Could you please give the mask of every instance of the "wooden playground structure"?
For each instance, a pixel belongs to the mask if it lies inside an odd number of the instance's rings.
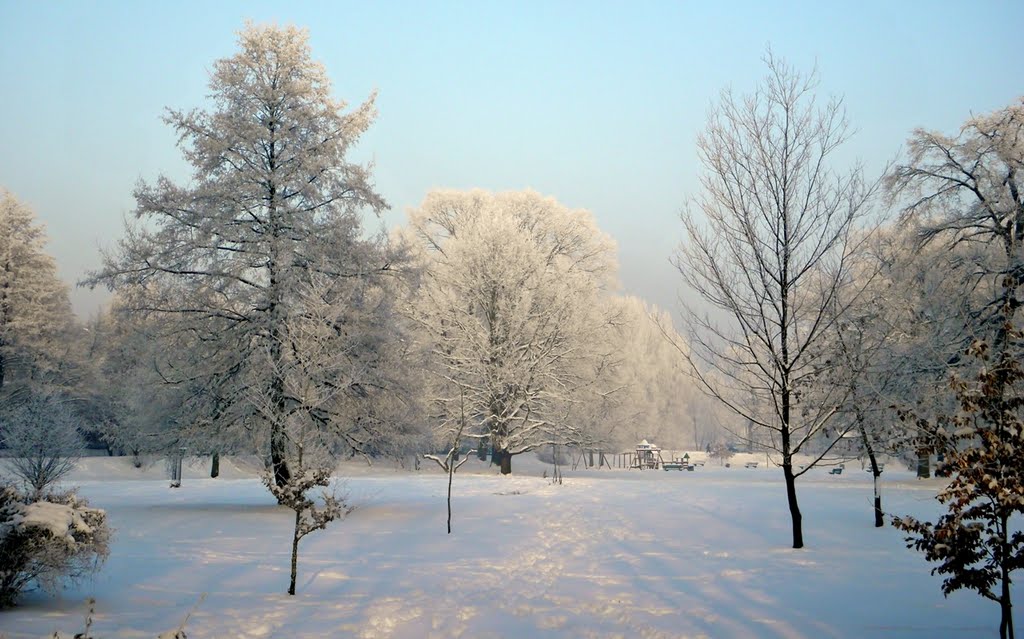
[[[660,447],[643,440],[634,450],[617,453],[610,453],[600,449],[575,449],[572,453],[572,470],[582,467],[588,469],[594,468],[654,470],[663,469],[692,470],[694,465],[703,466],[704,461],[690,462],[688,453],[682,453],[680,457],[676,457],[675,451],[665,451]]]

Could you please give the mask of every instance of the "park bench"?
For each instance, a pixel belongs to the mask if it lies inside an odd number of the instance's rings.
[[[694,471],[694,464],[685,464],[682,462],[674,461],[672,462],[666,462],[662,464],[663,469],[667,471],[670,470],[683,470]]]
[[[839,466],[832,468],[829,472],[829,474],[834,475],[839,475],[843,472],[843,467]]]
[[[883,463],[878,463],[877,465],[880,473],[885,470],[884,469],[885,464]],[[869,466],[865,467],[866,472],[872,472],[872,468]]]
[[[751,469],[752,468],[757,468],[758,466],[758,462],[754,461],[750,461],[752,462],[746,462],[745,464],[745,468]]]

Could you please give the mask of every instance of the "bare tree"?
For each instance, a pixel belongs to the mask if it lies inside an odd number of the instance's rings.
[[[791,517],[794,549],[804,545],[795,481],[829,451],[838,438],[822,443],[825,428],[840,403],[839,388],[808,403],[804,389],[828,364],[821,343],[852,295],[840,298],[839,291],[848,284],[853,255],[865,234],[855,232],[858,222],[866,217],[874,187],[865,184],[859,166],[842,175],[828,166],[835,151],[850,135],[841,101],[816,104],[817,73],[802,75],[768,53],[768,77],[754,94],[740,98],[726,90],[709,116],[707,128],[698,138],[698,151],[706,170],[702,177],[703,195],[695,201],[701,216],[683,215],[686,237],[674,261],[686,283],[709,304],[726,315],[721,325],[692,305],[686,305],[692,351],[685,354],[693,372],[706,391],[768,434],[763,445],[779,454]],[[794,455],[812,452],[812,461],[801,470],[794,466]],[[749,409],[753,405],[771,407],[767,414]]]

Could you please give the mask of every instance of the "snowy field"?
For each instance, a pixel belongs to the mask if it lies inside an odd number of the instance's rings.
[[[998,607],[964,591],[944,599],[922,556],[906,549],[896,530],[872,528],[870,475],[850,463],[841,477],[816,469],[798,483],[808,548],[792,551],[781,470],[744,468],[738,455],[730,469],[711,465],[693,471],[566,471],[563,486],[540,477],[546,466],[524,456],[515,458],[516,476],[501,477],[482,467],[465,467],[454,479],[454,534],[445,534],[445,475],[424,465],[421,473],[346,465],[348,491],[359,507],[349,518],[302,540],[297,597],[286,596],[292,512],[277,506],[250,468],[227,461],[221,479],[201,479],[205,466],[190,467],[181,489],[170,490],[161,464],[139,471],[122,458],[85,459],[71,480],[95,505],[106,509],[116,530],[110,558],[95,578],[55,598],[31,592],[16,609],[0,612],[0,635],[15,639],[81,631],[86,597],[97,599],[92,635],[101,638],[150,638],[175,627],[194,608],[186,629],[189,639],[292,637],[422,638],[765,637],[784,639],[835,637],[976,637],[997,635]],[[937,480],[920,481],[893,464],[884,472],[884,503],[891,512],[935,517]]]

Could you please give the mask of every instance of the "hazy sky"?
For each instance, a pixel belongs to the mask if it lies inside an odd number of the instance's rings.
[[[338,96],[356,104],[378,88],[380,117],[356,150],[355,158],[374,159],[377,186],[394,210],[374,225],[393,225],[433,187],[512,189],[531,187],[570,206],[592,210],[602,228],[618,240],[624,289],[674,310],[679,279],[668,261],[681,235],[678,213],[695,192],[699,171],[694,142],[712,102],[726,85],[746,93],[763,75],[765,46],[803,70],[819,64],[823,94],[844,94],[850,120],[859,131],[843,153],[843,161],[859,157],[874,173],[897,154],[911,129],[918,126],[953,131],[967,116],[1008,105],[1024,92],[1019,49],[1024,2],[901,1],[869,2],[407,2],[37,2],[0,0],[0,183],[28,203],[47,226],[61,275],[71,283],[99,264],[99,248],[112,246],[133,206],[132,189],[138,178],[152,179],[162,172],[180,181],[189,175],[170,129],[160,121],[164,107],[202,107],[211,62],[234,53],[236,32],[246,20],[288,22],[309,27],[314,56],[325,64]],[[107,295],[75,289],[71,296],[79,314],[92,313]]]

